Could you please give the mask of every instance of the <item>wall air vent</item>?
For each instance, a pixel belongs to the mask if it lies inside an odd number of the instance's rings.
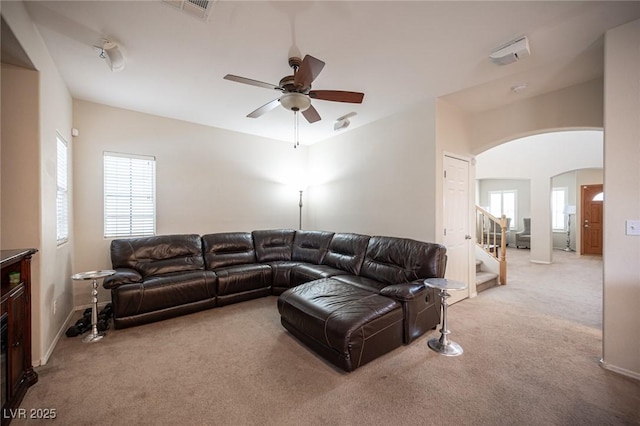
[[[163,2],[170,5],[183,12],[196,17],[204,20],[208,20],[214,4],[216,0],[163,0]]]

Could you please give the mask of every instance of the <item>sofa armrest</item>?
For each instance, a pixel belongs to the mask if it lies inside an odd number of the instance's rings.
[[[138,283],[142,281],[142,277],[140,273],[133,269],[125,268],[116,268],[116,274],[105,278],[103,282],[103,287],[106,289],[113,289],[125,284]]]
[[[403,309],[404,323],[404,343],[408,344],[417,338],[435,328],[440,323],[440,303],[435,290],[430,288],[425,285],[423,280],[415,280],[417,281],[387,286],[380,290],[380,294],[394,299],[401,303]]]
[[[387,286],[380,290],[380,294],[401,301],[408,301],[412,300],[416,298],[422,294],[426,288],[426,285],[421,281],[412,281],[414,282],[399,284],[391,285]]]

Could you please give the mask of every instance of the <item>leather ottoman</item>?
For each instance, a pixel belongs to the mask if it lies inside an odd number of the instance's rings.
[[[371,291],[344,283],[331,278],[325,278],[306,283],[287,290],[279,296],[278,305],[282,325],[293,335],[316,352],[335,365],[347,371],[352,371],[362,365],[403,344],[403,310],[399,302]]]

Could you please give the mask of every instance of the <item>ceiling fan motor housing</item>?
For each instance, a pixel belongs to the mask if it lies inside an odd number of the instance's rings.
[[[310,107],[311,103],[311,99],[306,95],[299,93],[287,93],[283,94],[280,98],[280,102],[283,107],[291,111],[305,111]]]

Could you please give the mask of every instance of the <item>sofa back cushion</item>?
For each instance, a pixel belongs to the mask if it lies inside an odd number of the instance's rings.
[[[326,253],[334,233],[322,231],[311,231],[299,230],[295,232],[292,253],[292,260],[305,262],[320,265]]]
[[[257,261],[262,263],[263,262],[280,261],[291,260],[293,240],[296,231],[291,229],[280,229],[278,230],[260,230],[252,232]]]
[[[340,269],[355,275],[359,275],[365,256],[370,236],[351,233],[335,233],[330,243],[326,254],[323,259],[322,263],[329,266]]]
[[[256,262],[256,258],[252,235],[248,232],[231,232],[225,233],[206,234],[202,238],[205,263],[207,269],[212,269],[242,264],[252,264]]]
[[[446,248],[439,244],[416,241],[411,239],[375,236],[370,238],[360,275],[369,278],[391,285],[406,282],[434,277],[443,277],[446,263]]]
[[[166,273],[204,269],[204,263],[200,236],[196,234],[187,234],[183,235],[170,235],[112,240],[110,249],[113,268],[128,268],[135,269],[144,277]]]

